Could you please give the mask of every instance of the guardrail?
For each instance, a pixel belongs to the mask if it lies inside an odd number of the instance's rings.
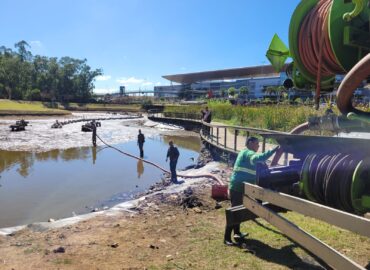
[[[262,135],[270,133],[279,134],[287,134],[287,133],[276,131],[271,130],[254,128],[219,124],[215,124],[207,123],[201,120],[201,114],[192,113],[166,112],[161,112],[151,110],[153,111],[148,111],[148,117],[153,118],[158,120],[163,119],[170,119],[177,120],[175,119],[187,120],[190,122],[196,122],[201,124],[200,135],[203,140],[215,146],[236,154],[238,154],[238,143],[241,135],[245,135],[247,137],[254,136],[258,136],[262,137],[262,152],[266,151],[266,138]],[[286,165],[287,159],[287,155],[284,162]],[[234,139],[230,140],[230,135]]]

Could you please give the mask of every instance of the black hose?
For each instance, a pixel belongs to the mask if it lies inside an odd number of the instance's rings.
[[[362,157],[356,156],[353,154],[338,153],[340,154],[326,153],[321,153],[317,154],[312,154],[308,155],[304,162],[303,168],[309,167],[307,173],[308,179],[307,181],[308,189],[316,202],[324,204],[334,208],[350,212],[354,212],[351,196],[352,180],[355,169],[361,161]]]

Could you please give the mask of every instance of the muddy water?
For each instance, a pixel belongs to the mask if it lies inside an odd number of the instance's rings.
[[[56,119],[29,119],[30,123],[25,132],[11,132],[7,125],[12,124],[15,120],[0,120],[0,228],[66,217],[88,212],[95,208],[102,209],[130,199],[136,194],[144,192],[154,183],[160,180],[163,175],[161,171],[140,161],[135,160],[107,147],[99,139],[97,148],[91,147],[91,133],[81,132],[81,123],[76,123],[65,126],[61,129],[50,129],[51,125]],[[144,146],[144,158],[154,162],[166,168],[170,167],[165,161],[169,140],[174,140],[180,151],[178,169],[191,165],[198,156],[200,142],[198,136],[189,136],[184,132],[175,128],[152,123],[144,119],[136,120],[121,120],[121,119],[102,121],[102,127],[98,128],[97,133],[105,141],[125,151],[135,155],[139,155],[139,150],[136,144],[137,131],[140,127],[146,137],[146,142]],[[71,118],[93,118],[104,117],[106,114],[74,114]]]

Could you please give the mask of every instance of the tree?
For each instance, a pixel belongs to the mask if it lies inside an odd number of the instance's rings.
[[[33,57],[31,52],[27,49],[31,46],[23,40],[15,44],[16,53],[2,45],[0,49],[0,97],[11,99],[40,99],[64,101],[74,100],[80,102],[86,102],[91,99],[94,87],[94,80],[97,76],[102,75],[102,69],[97,69],[93,70],[87,63],[86,59],[81,60],[68,57],[63,57],[59,60],[54,57],[50,58],[43,56],[37,55]]]
[[[249,90],[248,87],[244,86],[243,86],[239,88],[239,93],[243,96],[248,95],[249,94]]]
[[[236,93],[236,89],[234,87],[230,87],[228,90],[228,95],[232,97],[234,97],[235,93]]]
[[[22,40],[23,41],[20,41],[13,46],[17,49],[18,49],[18,55],[23,63],[24,60],[25,61],[31,61],[32,59],[32,53],[26,48],[30,48],[29,44],[26,41]]]
[[[38,89],[33,89],[28,91],[27,90],[25,97],[25,99],[32,101],[39,100],[41,100],[41,91]]]

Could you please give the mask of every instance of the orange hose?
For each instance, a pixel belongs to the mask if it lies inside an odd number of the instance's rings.
[[[345,72],[337,62],[336,58],[332,50],[328,30],[328,19],[333,0],[320,0],[316,6],[309,12],[303,21],[299,34],[299,45],[298,43],[300,58],[307,71],[314,76],[316,75],[316,96],[315,94],[316,107],[318,110],[321,88],[321,77],[333,76],[337,74],[341,74]]]

